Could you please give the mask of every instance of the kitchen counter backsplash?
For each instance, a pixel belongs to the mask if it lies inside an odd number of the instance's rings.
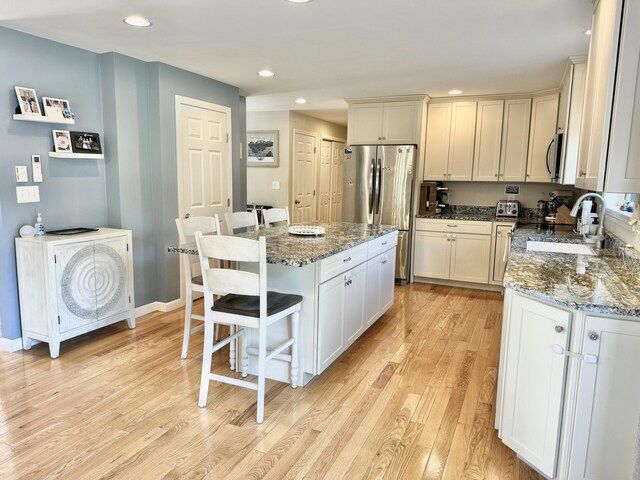
[[[435,216],[421,215],[417,215],[417,218],[428,218],[448,220],[460,220],[483,221],[496,221],[496,206],[490,206],[453,205],[448,205],[441,213]],[[526,208],[521,208],[519,220],[531,220],[535,218],[537,214],[537,210],[533,208]],[[501,219],[507,221],[511,220],[509,217]]]

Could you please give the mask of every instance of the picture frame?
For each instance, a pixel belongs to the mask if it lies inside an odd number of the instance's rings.
[[[72,119],[73,115],[71,111],[69,101],[65,99],[54,98],[50,97],[46,97],[42,96],[42,103],[45,116],[55,119],[61,120],[62,119]]]
[[[35,89],[27,87],[15,86],[15,90],[21,115],[43,116],[42,114]]]
[[[99,134],[91,132],[83,132],[71,131],[70,134],[71,147],[73,153],[92,154],[101,154],[103,153]]]
[[[279,167],[279,146],[278,142],[279,130],[261,130],[259,131],[247,131],[246,143],[247,167]]]
[[[52,130],[54,149],[55,153],[72,153],[70,132],[66,130]]]

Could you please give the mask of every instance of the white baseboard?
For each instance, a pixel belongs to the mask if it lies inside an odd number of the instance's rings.
[[[23,349],[22,342],[22,338],[12,339],[8,339],[0,336],[0,350],[3,350],[11,352],[15,352]]]
[[[148,304],[140,306],[135,309],[135,317],[137,318],[150,313],[157,312],[168,312],[180,308],[184,306],[184,301],[180,298],[170,302],[152,302]]]

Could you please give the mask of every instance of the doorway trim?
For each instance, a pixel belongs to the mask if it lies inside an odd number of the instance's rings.
[[[232,108],[184,96],[175,95],[175,117],[176,155],[178,210],[177,215],[180,219],[183,215],[183,190],[181,160],[180,156],[182,149],[182,134],[180,118],[180,114],[182,106],[189,106],[222,113],[225,115],[228,135],[228,140],[226,143],[226,155],[228,160],[229,174],[228,182],[229,200],[229,209],[233,212],[233,174],[232,143],[232,128],[231,109]],[[185,290],[186,286],[183,263],[185,259],[183,254],[180,254],[180,307],[185,305]]]

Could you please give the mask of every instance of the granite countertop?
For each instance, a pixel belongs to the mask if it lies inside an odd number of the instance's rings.
[[[527,228],[515,230],[504,279],[504,286],[525,294],[560,305],[583,311],[606,314],[640,317],[640,254],[632,249],[625,249],[623,245],[613,237],[607,236],[607,248],[599,250],[594,249],[595,255],[578,255],[530,251],[525,248],[527,240],[569,243],[584,243],[581,236],[570,232],[540,232]]]
[[[262,228],[257,232],[249,232],[236,235],[245,238],[256,239],[260,236],[266,236],[267,262],[273,264],[300,267],[333,255],[372,239],[397,230],[396,226],[375,226],[343,222],[326,223],[313,222],[309,224],[324,226],[326,235],[319,237],[308,237],[289,235],[287,226],[280,226],[267,229]],[[173,252],[191,254],[198,254],[196,246],[194,243],[168,247],[168,251]]]

